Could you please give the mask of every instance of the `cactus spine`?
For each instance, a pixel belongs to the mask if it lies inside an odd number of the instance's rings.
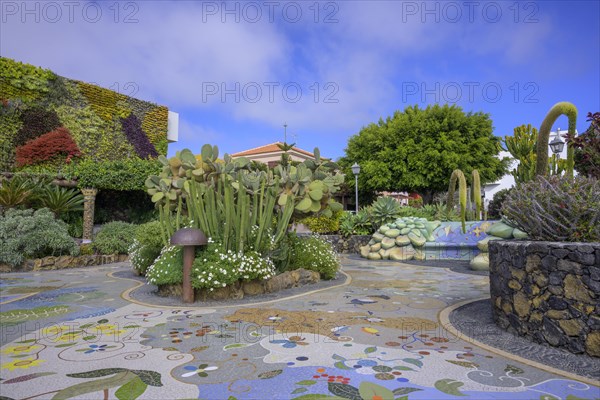
[[[562,115],[568,116],[568,133],[574,137],[576,128],[577,110],[573,104],[568,102],[559,102],[552,107],[544,119],[541,126],[538,134],[536,154],[536,176],[547,176],[548,172],[548,148],[550,137],[550,133],[553,123]],[[566,175],[573,178],[574,160],[574,151],[571,145],[567,146],[567,154]]]

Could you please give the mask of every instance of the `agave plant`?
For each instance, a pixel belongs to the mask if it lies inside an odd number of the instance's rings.
[[[49,209],[58,217],[67,213],[77,211],[83,211],[84,196],[77,189],[69,189],[53,185],[49,185],[41,189],[37,198],[41,206]]]
[[[394,199],[390,197],[380,197],[372,204],[371,215],[372,224],[377,228],[389,222],[393,221],[400,216],[401,210],[401,204]]]

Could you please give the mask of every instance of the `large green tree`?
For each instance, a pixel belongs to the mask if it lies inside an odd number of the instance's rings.
[[[434,194],[447,190],[449,180],[453,170],[460,169],[469,177],[473,169],[478,169],[482,182],[493,182],[507,172],[508,158],[501,160],[496,157],[501,150],[501,139],[493,135],[493,126],[489,115],[479,112],[466,114],[459,106],[435,105],[422,109],[417,106],[409,106],[403,112],[397,111],[393,116],[367,126],[349,139],[346,154],[340,161],[346,175],[348,185],[354,187],[354,177],[349,167],[357,161],[361,167],[359,178],[359,191],[365,192],[405,190],[422,194],[426,202],[431,202]]]

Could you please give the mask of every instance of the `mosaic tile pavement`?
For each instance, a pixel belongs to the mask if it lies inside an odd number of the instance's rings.
[[[464,274],[445,269],[380,261],[376,262],[343,257],[343,270],[353,278],[350,283],[274,302],[227,307],[179,307],[144,304],[121,295],[140,283],[123,277],[129,266],[121,264],[82,269],[33,273],[1,274],[0,282],[0,399],[88,399],[107,398],[130,399],[287,399],[314,400],[337,399],[376,400],[459,399],[600,399],[600,387],[586,378],[571,379],[476,346],[466,338],[449,333],[438,318],[439,312],[459,302],[488,296],[488,277]]]

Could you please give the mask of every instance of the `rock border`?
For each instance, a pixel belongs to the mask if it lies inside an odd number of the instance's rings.
[[[15,272],[20,272],[39,271],[65,269],[102,265],[126,261],[129,259],[128,255],[121,254],[103,255],[95,255],[90,255],[70,256],[66,255],[62,256],[49,256],[37,259],[31,259],[27,260],[21,265],[14,268],[6,264],[0,264],[0,272],[4,273]]]
[[[302,286],[319,282],[321,280],[319,272],[304,269],[300,269],[284,272],[267,280],[240,281],[222,288],[218,288],[211,291],[207,289],[195,289],[195,298],[202,301],[211,300],[242,299],[246,296],[256,296]],[[158,285],[157,295],[163,297],[182,297],[182,284],[170,284],[168,285]]]
[[[530,339],[536,342],[565,349],[575,354],[585,353],[594,357],[600,357],[600,243],[578,243],[515,241],[502,240],[489,242],[490,266],[490,291],[493,307],[493,316],[496,324],[507,331]]]

